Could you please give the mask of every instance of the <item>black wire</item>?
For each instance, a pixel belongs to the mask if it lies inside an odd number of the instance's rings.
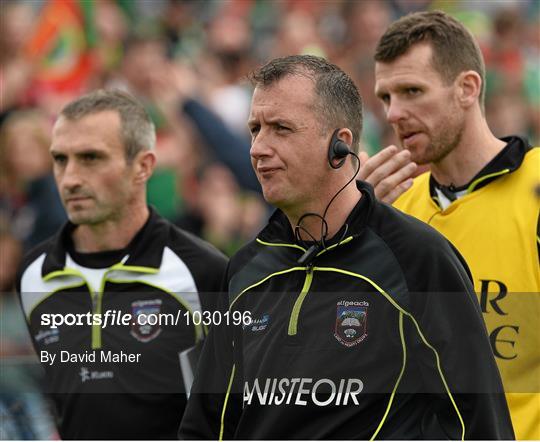
[[[346,222],[344,231],[339,240],[337,244],[338,247],[345,238],[348,232],[349,226]]]
[[[357,161],[357,166],[356,170],[354,174],[345,185],[341,187],[338,191],[332,198],[326,207],[323,213],[322,218],[327,226],[326,215],[330,206],[341,192],[355,179],[359,172],[360,168],[360,160],[358,156],[353,152],[351,150],[349,154],[355,157]],[[323,230],[321,226],[321,240],[323,249],[326,249],[326,245],[325,242],[328,231],[328,228],[325,235],[323,235]],[[348,231],[348,224],[346,229]],[[341,242],[342,238],[339,242]]]
[[[307,246],[305,242],[301,237],[299,231],[301,230],[307,234],[315,243],[319,244],[319,242],[307,229],[302,226],[296,224],[295,229],[295,237],[297,241],[297,242],[301,243],[304,247],[308,247]],[[314,215],[318,215],[316,214],[311,214]]]
[[[328,234],[328,224],[325,218],[330,206],[341,192],[355,179],[359,172],[360,168],[360,160],[356,153],[350,151],[350,155],[352,155],[356,158],[357,166],[356,170],[354,174],[345,185],[341,187],[328,203],[324,211],[322,216],[316,213],[307,213],[301,216],[295,227],[295,237],[297,241],[305,246],[305,241],[302,240],[299,233],[301,230],[307,234],[322,250],[326,249],[326,238]],[[321,241],[317,240],[309,231],[300,225],[303,220],[309,216],[313,216],[321,220]],[[348,224],[346,224],[344,232],[338,242],[338,245],[343,240],[348,231]]]

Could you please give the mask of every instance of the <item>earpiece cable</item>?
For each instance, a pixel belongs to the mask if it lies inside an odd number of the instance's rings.
[[[325,250],[326,248],[326,238],[328,234],[328,224],[326,220],[326,215],[331,205],[340,193],[355,179],[359,172],[360,168],[360,160],[356,153],[350,151],[350,155],[355,156],[357,165],[355,173],[347,182],[344,186],[341,187],[328,203],[324,211],[322,216],[316,213],[307,213],[301,216],[295,227],[295,237],[298,242],[305,246],[305,242],[300,235],[300,230],[306,233],[320,249]],[[321,221],[321,238],[319,242],[308,230],[300,225],[303,220],[309,216],[313,216],[319,218]],[[344,232],[338,242],[339,245],[343,240],[348,231],[348,224],[345,224]]]

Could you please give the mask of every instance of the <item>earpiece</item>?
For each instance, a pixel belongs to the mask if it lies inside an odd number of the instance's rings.
[[[334,169],[338,169],[344,165],[346,158],[351,152],[348,145],[345,142],[338,138],[338,133],[340,129],[336,129],[333,134],[330,143],[328,151],[328,161],[330,166]],[[336,160],[340,160],[336,163],[335,162]]]
[[[310,264],[320,251],[326,249],[326,240],[328,233],[328,225],[326,218],[328,210],[333,202],[337,197],[356,177],[360,169],[360,160],[356,153],[350,150],[349,146],[342,140],[338,138],[339,128],[333,132],[328,150],[328,159],[330,166],[334,169],[338,169],[343,166],[348,155],[354,156],[356,160],[356,169],[354,174],[335,194],[328,203],[324,211],[322,216],[317,213],[306,213],[300,217],[294,229],[295,237],[298,243],[305,245],[307,249],[303,255],[296,261],[301,265]],[[317,218],[321,220],[321,227],[320,240],[317,240],[308,230],[301,226],[302,221],[309,216]],[[300,234],[301,230],[311,238],[312,244],[308,247],[302,239]],[[341,243],[348,231],[348,224],[345,224],[345,229],[337,244]],[[335,160],[338,163],[334,164]]]

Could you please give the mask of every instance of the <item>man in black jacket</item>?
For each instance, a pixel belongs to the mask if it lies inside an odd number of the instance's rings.
[[[226,293],[221,300],[222,312],[249,312],[252,319],[241,326],[219,326],[210,331],[180,431],[180,438],[297,439],[472,439],[514,438],[499,376],[465,262],[445,239],[429,227],[377,201],[369,184],[354,182],[359,166],[357,156],[362,123],[361,99],[351,79],[337,67],[316,56],[292,56],[271,61],[253,74],[254,92],[249,124],[252,135],[251,158],[266,200],[279,208],[260,234],[232,258],[228,268]]]
[[[205,312],[215,310],[218,289],[226,266],[226,258],[209,244],[178,229],[162,218],[146,204],[146,184],[155,166],[155,129],[141,104],[124,92],[98,91],[78,99],[64,108],[54,126],[51,150],[56,181],[69,221],[58,234],[29,253],[23,263],[18,282],[22,305],[35,348],[46,373],[47,390],[52,394],[59,419],[59,429],[62,439],[171,439],[175,437],[186,402],[186,390],[180,369],[179,354],[202,340],[206,331],[201,320]]]

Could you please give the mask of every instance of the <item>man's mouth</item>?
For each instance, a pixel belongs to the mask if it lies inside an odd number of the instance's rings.
[[[400,134],[400,139],[401,137],[402,142],[405,147],[415,141],[421,133],[422,132],[406,132]]]
[[[258,167],[257,170],[258,173],[261,177],[266,178],[270,177],[278,171],[280,170],[279,168],[271,167]]]
[[[78,196],[76,197],[70,197],[65,199],[66,203],[76,203],[84,201],[90,199],[90,197],[86,196]]]

